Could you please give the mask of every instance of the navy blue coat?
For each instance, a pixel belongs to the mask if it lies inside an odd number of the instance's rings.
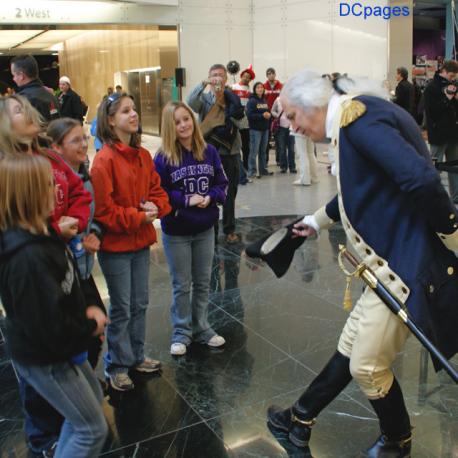
[[[457,231],[458,213],[440,182],[440,178],[432,163],[429,152],[414,119],[404,110],[392,103],[370,96],[355,97],[366,106],[366,112],[354,122],[340,129],[339,146],[339,173],[341,196],[346,219],[365,242],[368,258],[377,266],[387,261],[390,268],[410,290],[405,303],[413,319],[448,359],[458,351],[458,260],[454,253],[445,247],[438,233],[451,234]],[[341,219],[337,196],[326,206],[326,213],[334,222]],[[358,236],[351,243],[358,246]]]
[[[265,131],[269,129],[270,124],[270,120],[265,118],[263,114],[270,111],[268,107],[268,104],[265,98],[259,98],[257,95],[253,94],[250,97],[246,107],[247,116],[249,123],[249,128],[255,130],[261,131]]]

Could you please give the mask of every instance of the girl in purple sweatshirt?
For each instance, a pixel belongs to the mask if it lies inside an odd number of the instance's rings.
[[[205,143],[192,111],[186,104],[179,102],[170,102],[164,108],[162,116],[162,147],[155,159],[156,169],[161,178],[161,185],[168,194],[173,211],[161,219],[163,245],[172,279],[173,295],[171,314],[173,329],[171,349],[171,355],[182,355],[186,353],[187,346],[194,341],[214,347],[224,346],[225,340],[210,327],[208,320],[209,285],[214,249],[214,226],[219,217],[218,204],[223,205],[226,198],[228,180],[225,175],[216,148]]]

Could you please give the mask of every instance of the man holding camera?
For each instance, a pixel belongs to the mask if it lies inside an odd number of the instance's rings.
[[[458,105],[456,79],[458,72],[458,62],[454,60],[444,61],[440,71],[435,74],[434,78],[425,89],[424,95],[426,122],[429,143],[433,160],[438,161],[442,161],[445,154],[446,161],[451,161],[458,160]],[[454,203],[458,205],[458,174],[449,173],[449,189],[451,197]]]
[[[221,64],[213,64],[209,70],[208,77],[200,83],[192,90],[187,99],[188,105],[199,114],[199,120],[204,137],[207,142],[213,144],[218,150],[225,173],[229,182],[226,202],[223,207],[223,229],[227,243],[237,243],[239,238],[235,231],[235,202],[239,179],[239,172],[241,140],[238,130],[232,120],[241,120],[244,115],[244,109],[238,96],[226,87],[227,77],[226,67]]]

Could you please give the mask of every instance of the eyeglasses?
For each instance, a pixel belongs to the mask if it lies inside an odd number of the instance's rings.
[[[90,137],[88,136],[84,136],[82,137],[76,137],[68,141],[67,143],[76,146],[78,146],[85,143],[86,144],[88,144]]]

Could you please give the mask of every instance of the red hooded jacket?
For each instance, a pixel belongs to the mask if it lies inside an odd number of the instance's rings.
[[[95,218],[103,225],[106,230],[101,246],[101,250],[111,252],[117,252],[138,251],[156,242],[156,233],[153,224],[145,223],[146,214],[139,206],[144,201],[152,201],[158,208],[158,219],[172,211],[167,194],[160,186],[160,178],[155,169],[154,163],[149,152],[142,147],[136,148],[119,143],[112,145],[105,144],[96,156],[91,171],[91,180],[94,188],[95,210]]]
[[[59,219],[63,216],[70,216],[79,220],[78,232],[84,231],[87,226],[90,213],[90,205],[92,201],[91,194],[85,189],[81,179],[64,161],[59,155],[47,149],[46,152],[51,164],[55,183],[55,205],[54,210],[51,216],[51,224],[58,234],[61,234],[58,225]]]

